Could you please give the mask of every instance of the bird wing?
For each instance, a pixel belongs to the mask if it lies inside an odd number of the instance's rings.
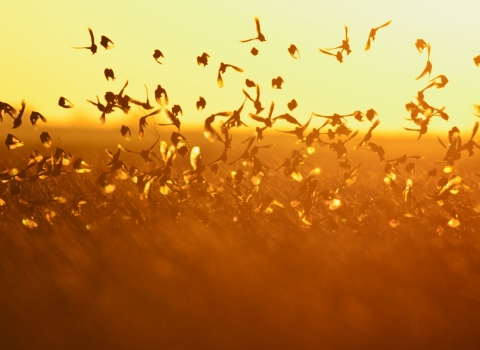
[[[428,73],[430,74],[430,73],[432,69],[432,63],[428,60],[426,64],[426,66],[422,73],[414,80],[417,80],[421,78]]]
[[[93,32],[91,28],[88,28],[90,34],[91,40],[91,44],[94,45],[94,36]]]
[[[377,30],[383,27],[384,27],[388,26],[391,22],[391,20],[389,20],[389,21],[374,29],[376,29]]]
[[[325,54],[333,56],[337,56],[336,55],[322,49],[319,49],[319,51]]]

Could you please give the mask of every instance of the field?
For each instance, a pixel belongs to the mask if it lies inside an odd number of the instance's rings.
[[[296,147],[294,137],[269,135],[268,142],[276,146],[260,151],[258,156],[269,168],[252,200],[243,206],[230,186],[220,180],[229,177],[232,170],[251,169],[239,163],[230,166],[221,164],[217,177],[208,168],[203,175],[208,182],[225,190],[207,196],[196,183],[189,189],[191,197],[182,202],[174,192],[164,197],[155,179],[145,199],[131,180],[116,181],[113,193],[104,193],[96,178],[107,169],[105,147],[115,152],[118,143],[135,151],[150,146],[156,139],[154,134],[128,144],[119,134],[105,138],[101,132],[71,133],[60,131],[51,148],[60,147],[88,163],[91,173],[67,174],[33,182],[12,180],[0,186],[0,197],[6,203],[0,207],[0,349],[387,349],[478,349],[480,316],[480,203],[478,153],[469,159],[465,151],[453,173],[463,179],[458,193],[450,195],[441,206],[435,198],[443,164],[433,164],[443,158],[444,150],[435,139],[399,139],[376,135],[373,141],[384,146],[387,159],[417,154],[425,157],[417,160],[413,191],[422,208],[415,211],[406,204],[402,192],[398,196],[385,185],[384,165],[373,152],[351,149],[356,139],[347,149],[353,168],[361,163],[356,181],[337,192],[343,206],[333,211],[318,194],[327,189],[335,189],[344,179],[335,153],[321,146],[298,169],[305,177],[313,167],[320,167],[310,220],[303,223],[291,202],[298,198],[300,183],[275,170]],[[223,149],[220,143],[209,144],[200,133],[185,132],[189,148],[199,145],[204,164],[216,159]],[[24,167],[35,146],[25,138],[26,146],[1,154],[2,169]],[[146,172],[163,163],[146,164],[137,154],[121,152],[121,160]],[[250,135],[236,132],[229,160],[244,152],[240,142]],[[175,158],[172,178],[191,168],[188,159]],[[280,203],[269,213],[257,209],[268,195]],[[405,186],[407,162],[399,166],[398,185]],[[244,196],[253,189],[249,174],[239,188]],[[440,173],[431,179],[426,172],[435,166]],[[33,220],[39,227],[27,228],[24,219]],[[163,132],[161,139],[167,141],[172,130]],[[51,210],[57,214],[48,221],[45,215]],[[361,207],[370,198],[375,198],[368,207]],[[65,201],[51,201],[60,195]]]

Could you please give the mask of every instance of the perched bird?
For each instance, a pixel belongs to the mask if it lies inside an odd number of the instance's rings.
[[[202,97],[200,96],[198,101],[196,102],[196,106],[197,110],[203,110],[206,106],[206,100]]]
[[[68,109],[69,108],[73,108],[74,106],[69,100],[64,97],[60,97],[58,103],[58,104],[60,107]]]
[[[100,45],[104,47],[107,51],[107,49],[112,49],[113,47],[114,46],[109,46],[109,44],[115,45],[114,44],[108,37],[102,35],[101,38]]]
[[[243,43],[248,42],[254,40],[258,40],[261,42],[262,42],[266,41],[265,37],[261,32],[259,19],[255,16],[254,18],[255,20],[257,35],[257,37],[245,40],[243,40],[239,41]]]
[[[283,78],[279,76],[277,78],[273,78],[272,81],[272,88],[281,89],[284,82]]]
[[[156,59],[154,60],[160,64],[163,64],[157,60],[161,57],[162,58],[164,58],[164,56],[162,52],[160,50],[156,49],[155,49],[153,54],[153,58]]]
[[[376,33],[379,29],[389,25],[391,22],[391,20],[389,20],[389,21],[378,27],[374,28],[371,29],[368,37],[367,42],[365,46],[365,51],[367,51],[369,50],[371,46],[371,41],[372,43],[375,39]]]
[[[107,81],[110,79],[113,81],[115,78],[114,73],[112,69],[107,68],[104,70],[104,74]]]
[[[208,59],[211,57],[206,53],[204,52],[201,56],[197,56],[197,65],[201,65],[202,64],[204,68],[207,64],[208,66]]]
[[[217,83],[220,88],[222,88],[224,84],[223,85],[223,80],[222,76],[226,71],[226,69],[230,67],[238,72],[243,72],[243,69],[240,68],[232,65],[221,62],[220,65],[218,72],[217,79]]]
[[[88,28],[90,34],[91,42],[91,46],[87,47],[74,47],[72,48],[79,49],[89,49],[92,53],[92,55],[96,53],[97,51],[97,46],[94,41],[94,36],[93,32],[91,28]]]
[[[297,47],[293,44],[291,44],[288,48],[287,50],[292,58],[296,59],[300,58],[300,53]],[[296,53],[297,55],[299,57],[296,57]]]

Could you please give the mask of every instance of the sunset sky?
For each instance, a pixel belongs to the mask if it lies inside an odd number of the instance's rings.
[[[427,85],[427,77],[415,80],[424,68],[428,54],[416,51],[414,44],[419,37],[431,43],[432,78],[440,74],[446,75],[450,81],[444,89],[426,91],[426,100],[435,107],[445,106],[451,120],[447,123],[438,118],[433,119],[430,130],[445,131],[455,125],[468,132],[478,118],[472,115],[472,104],[480,104],[480,67],[474,66],[473,57],[480,54],[480,1],[438,2],[412,0],[391,2],[370,0],[360,2],[346,1],[244,1],[240,2],[208,1],[144,1],[128,2],[87,0],[83,2],[3,0],[2,7],[0,50],[1,77],[0,100],[19,108],[23,98],[27,102],[27,112],[37,110],[48,119],[49,126],[65,126],[107,128],[127,123],[134,129],[139,116],[147,114],[135,105],[128,116],[119,110],[107,116],[107,124],[98,126],[99,111],[85,100],[95,100],[97,94],[102,100],[106,91],[118,92],[128,78],[127,94],[140,100],[145,98],[144,83],[149,87],[150,99],[154,103],[153,91],[159,83],[167,90],[171,105],[180,104],[185,112],[181,122],[186,126],[201,125],[206,117],[216,112],[237,109],[244,99],[242,88],[247,89],[244,83],[246,77],[260,84],[262,103],[267,109],[273,99],[276,104],[275,115],[288,112],[286,104],[294,97],[300,106],[291,114],[304,123],[312,111],[320,114],[347,113],[375,108],[382,123],[377,131],[397,130],[400,135],[414,137],[401,127],[414,125],[404,120],[408,115],[404,106],[418,91]],[[344,36],[344,25],[348,26],[352,53],[341,64],[333,57],[322,54],[318,49],[339,46]],[[224,77],[224,89],[217,88],[216,77],[220,61],[244,68],[243,74],[228,70]],[[391,19],[391,26],[380,29],[370,51],[365,52],[364,47],[370,28],[380,25]],[[259,17],[266,42],[241,43],[238,41],[256,36],[254,15]],[[92,28],[99,51],[93,57],[89,50],[75,50],[71,46],[90,46],[88,27]],[[115,49],[107,51],[99,45],[101,34],[109,37],[115,44]],[[74,102],[74,109],[62,109],[56,103],[61,95]],[[292,42],[300,49],[301,58],[295,61],[286,50]],[[282,90],[272,90],[271,79],[281,75],[285,81]],[[204,52],[211,56],[206,68],[197,65],[196,57]],[[117,78],[114,82],[107,82],[103,74],[104,68],[112,68]],[[163,66],[156,63],[151,55],[156,48],[164,53]],[[194,105],[200,95],[207,100],[205,111],[197,111]],[[251,102],[244,113],[246,124],[255,125],[246,115],[254,110]],[[8,116],[1,127],[10,129],[12,121]],[[350,123],[352,129],[368,127],[369,123],[361,127],[357,121]],[[255,57],[249,53],[254,45],[261,52]],[[313,126],[320,126],[324,119],[314,121]]]

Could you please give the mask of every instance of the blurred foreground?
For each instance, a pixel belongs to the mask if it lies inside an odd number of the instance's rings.
[[[105,145],[114,152],[117,143],[127,144],[123,139],[97,139],[91,135],[90,143],[69,138],[60,146],[91,164],[92,173],[58,177],[24,185],[16,198],[27,200],[63,196],[67,203],[54,203],[49,207],[59,214],[51,221],[37,219],[38,227],[31,229],[21,223],[25,214],[4,186],[0,195],[7,204],[0,207],[0,310],[0,349],[344,349],[360,348],[379,349],[478,349],[480,342],[480,262],[479,215],[478,156],[463,160],[454,171],[469,186],[448,200],[458,215],[460,226],[439,228],[447,214],[435,201],[426,200],[423,215],[398,218],[398,226],[391,224],[389,207],[397,201],[387,195],[371,207],[362,222],[355,213],[359,204],[384,189],[383,166],[374,153],[363,151],[348,151],[354,167],[362,162],[356,182],[342,191],[344,206],[332,211],[321,201],[314,206],[312,225],[303,224],[290,204],[299,186],[279,172],[263,180],[260,195],[273,197],[285,207],[275,207],[272,213],[257,212],[234,220],[238,213],[226,204],[215,207],[201,201],[177,203],[170,197],[165,197],[153,185],[148,199],[141,200],[135,186],[121,182],[112,194],[103,194],[96,180],[103,167]],[[415,190],[422,198],[436,191],[437,178],[429,179],[426,173],[443,154],[436,140],[397,141],[377,139],[391,156],[422,155],[427,158],[416,161]],[[318,190],[337,186],[343,177],[334,153],[317,145],[317,151],[307,161],[321,168]],[[262,157],[269,166],[276,169],[291,152],[295,138],[269,137],[276,146],[263,152]],[[199,145],[205,163],[219,156],[222,147],[185,133],[191,145]],[[25,147],[10,152],[8,162],[22,162],[33,149]],[[207,170],[205,177],[214,182],[243,166],[221,166],[217,178]],[[121,158],[143,167],[142,158],[129,154]],[[86,201],[78,216],[70,215],[78,200]],[[144,141],[127,145],[134,150],[152,142]],[[188,169],[188,160],[177,159],[179,169]],[[232,159],[241,154],[242,148],[234,149]],[[305,174],[311,167],[305,166],[299,170]]]

